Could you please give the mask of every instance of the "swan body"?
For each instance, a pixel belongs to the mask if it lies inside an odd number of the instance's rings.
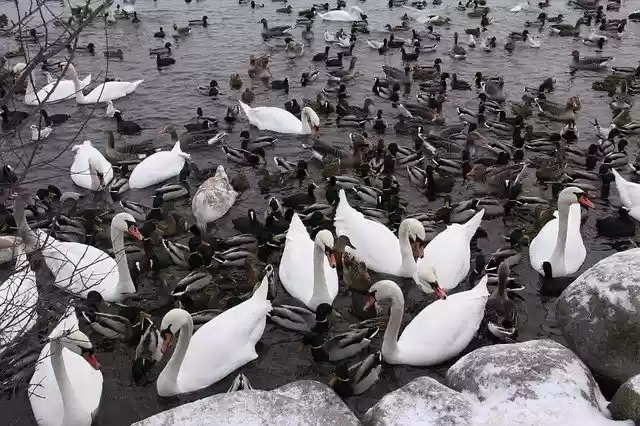
[[[314,312],[321,303],[327,303],[331,305],[338,292],[338,279],[337,272],[331,264],[325,252],[333,247],[333,237],[330,232],[325,230],[318,232],[315,241],[312,241],[304,225],[296,213],[294,214],[287,233],[285,245],[279,269],[280,280],[289,294],[302,302]]]
[[[171,151],[158,151],[146,158],[134,168],[129,179],[129,187],[133,189],[142,189],[165,181],[179,175],[183,167],[186,160],[192,157],[181,150],[180,143],[178,140],[175,144]]]
[[[335,10],[324,13],[315,12],[322,20],[332,21],[349,22],[358,21],[363,19],[364,12],[360,8],[356,6],[351,6],[349,11],[343,10]]]
[[[208,179],[200,185],[193,198],[192,203],[192,211],[197,223],[201,230],[206,230],[207,224],[215,221],[226,214],[234,203],[238,195],[231,185],[223,166],[219,165],[214,176]]]
[[[443,231],[438,234],[424,249],[424,256],[417,261],[416,272],[413,277],[415,282],[427,293],[433,292],[432,286],[418,279],[422,271],[430,270],[435,276],[438,285],[445,290],[454,289],[467,275],[470,268],[470,242],[481,223],[484,213],[484,209],[474,215],[470,220],[463,224],[451,224]]]
[[[91,350],[92,346],[86,335],[79,331],[74,311],[71,308],[50,335],[53,340],[45,345],[40,354],[30,384],[34,392],[29,392],[29,398],[35,419],[40,426],[89,426],[92,422],[92,418],[97,412],[102,394],[103,378],[97,361]],[[75,351],[81,351],[81,355]]]
[[[111,238],[115,255],[115,259],[96,247],[79,243],[58,241],[52,237],[47,237],[46,243],[42,249],[46,264],[51,271],[55,279],[54,284],[64,290],[81,297],[86,298],[88,293],[93,290],[101,294],[104,300],[111,302],[122,301],[127,294],[135,293],[135,289],[127,263],[126,254],[124,246],[124,232],[139,240],[143,239],[135,225],[135,219],[129,213],[119,213],[112,218],[111,229]]]
[[[629,215],[636,220],[640,222],[640,184],[628,181],[621,176],[615,169],[612,169],[615,179],[616,186],[623,206],[629,209]]]
[[[386,301],[391,301],[389,322],[385,331],[381,352],[384,360],[391,364],[401,364],[417,366],[428,366],[440,364],[460,354],[469,344],[478,330],[484,316],[485,306],[489,296],[486,285],[488,279],[486,274],[475,287],[468,291],[460,292],[434,302],[424,308],[404,329],[398,339],[398,335],[404,313],[404,298],[401,290],[394,281],[385,280],[377,282],[370,288],[367,302],[368,306]]]
[[[347,235],[356,249],[346,248],[358,261],[365,262],[368,268],[377,272],[395,275],[402,277],[411,277],[415,271],[416,265],[412,248],[412,242],[425,240],[425,233],[424,228],[420,222],[414,219],[405,219],[400,226],[398,239],[386,226],[378,222],[365,218],[363,214],[351,207],[348,202],[344,190],[340,190],[339,197],[339,202],[334,219],[334,224],[337,235]]]
[[[251,107],[240,101],[238,101],[243,111],[251,124],[261,130],[267,130],[279,133],[288,134],[310,134],[318,128],[320,124],[319,118],[313,109],[306,107],[302,109],[301,115],[302,121],[289,112],[284,109],[276,107]],[[313,131],[310,125],[314,127]]]
[[[100,151],[93,147],[91,141],[85,140],[82,145],[75,145],[72,149],[75,153],[75,157],[70,169],[71,179],[77,186],[94,191],[100,190],[113,179],[113,171],[111,163],[104,157]],[[97,173],[102,174],[102,184],[98,178]]]
[[[558,195],[558,206],[557,217],[547,223],[530,243],[529,251],[530,263],[533,269],[544,275],[548,274],[544,270],[544,265],[547,261],[551,267],[552,277],[560,277],[573,274],[579,269],[586,257],[586,250],[580,232],[581,216],[579,203],[589,207],[594,207],[586,196],[583,190],[575,187],[567,187]]]
[[[121,98],[126,96],[134,92],[139,84],[140,84],[145,80],[138,80],[133,82],[115,81],[106,82],[99,85],[86,95],[83,94],[82,89],[75,67],[71,64],[69,64],[67,69],[74,83],[75,95],[77,103],[82,104],[93,104]],[[64,62],[60,64],[61,69],[64,69],[65,64]]]
[[[46,101],[46,103],[52,103],[59,102],[63,100],[72,99],[75,95],[75,90],[74,80],[60,80],[56,87],[55,83],[57,80],[50,82],[45,86],[36,92],[31,78],[27,78],[27,86],[24,99],[24,104],[32,106],[38,106],[53,90],[53,92]],[[80,87],[83,89],[91,83],[91,75],[89,75],[80,81]]]
[[[36,304],[38,300],[38,295],[35,272],[31,268],[22,247],[15,247],[18,252],[14,272],[9,278],[0,285],[0,327],[0,354],[15,340],[33,327],[37,319]],[[21,245],[19,242],[14,243]]]
[[[260,285],[251,298],[242,303],[231,308],[216,316],[193,333],[193,320],[188,312],[180,309],[173,309],[166,314],[162,321],[161,328],[165,342],[164,351],[172,336],[180,330],[180,336],[173,355],[157,379],[157,391],[160,396],[170,396],[198,390],[213,384],[247,363],[257,358],[255,345],[261,337],[265,329],[267,313],[271,310],[271,303],[267,300],[268,286],[274,270],[268,265],[267,272]]]

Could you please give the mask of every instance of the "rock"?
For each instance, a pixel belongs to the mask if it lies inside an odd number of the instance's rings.
[[[256,390],[238,391],[210,396],[157,414],[136,423],[131,426],[171,426],[175,425],[186,426],[219,425],[263,425],[267,426],[284,424],[301,425],[334,425],[339,426],[358,425],[359,421],[334,392],[325,385],[318,382],[304,380],[291,383],[271,391]]]
[[[467,426],[471,424],[472,412],[471,402],[463,395],[443,385],[431,377],[418,377],[404,386],[386,395],[375,405],[367,411],[363,421],[364,425],[410,425]]]
[[[568,349],[556,342],[549,340],[536,340],[515,344],[494,345],[478,349],[463,357],[448,370],[447,379],[454,390],[471,392],[480,400],[474,408],[474,424],[481,425],[556,426],[594,426],[618,424],[633,424],[628,422],[619,423],[610,420],[606,401],[592,375],[582,361]]]
[[[640,424],[640,375],[636,375],[623,384],[617,391],[608,407],[614,419],[620,420],[629,419],[633,420],[636,424]]]
[[[640,373],[640,295],[640,249],[632,249],[614,254],[602,260],[586,271],[567,287],[557,301],[556,308],[556,319],[568,346],[585,362],[596,375],[600,375],[619,384]]]

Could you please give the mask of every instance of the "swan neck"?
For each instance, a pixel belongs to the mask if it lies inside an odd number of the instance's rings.
[[[402,259],[402,263],[401,267],[403,272],[408,276],[412,275],[416,267],[416,262],[413,256],[413,252],[410,244],[409,237],[409,233],[408,224],[406,221],[401,223],[398,232],[398,238],[400,247],[400,251]]]
[[[82,86],[75,68],[72,64],[69,64],[67,70],[73,82],[76,98],[77,103],[84,103],[85,99],[84,95],[82,91]]]
[[[116,287],[116,294],[126,294],[135,293],[135,287],[132,280],[128,266],[124,242],[124,234],[122,231],[118,230],[112,226],[111,229],[111,239],[118,271],[118,281]]]
[[[385,357],[393,359],[397,353],[398,349],[398,337],[404,312],[404,299],[399,288],[397,288],[397,294],[392,297],[389,320],[385,332],[383,339],[382,352]]]
[[[174,389],[173,394],[180,393],[178,379],[179,373],[191,339],[193,331],[193,321],[190,314],[188,315],[188,319],[181,327],[177,345],[171,357],[162,373],[163,381]]]
[[[50,351],[51,363],[54,375],[60,391],[63,407],[63,419],[62,424],[72,424],[69,420],[71,415],[79,408],[75,403],[76,399],[74,393],[63,358],[63,347],[59,340],[55,340],[50,343]]]
[[[303,109],[301,113],[301,117],[302,131],[303,134],[310,134],[311,130],[309,124],[309,114],[307,110]]]
[[[329,300],[329,296],[326,281],[324,263],[325,254],[324,247],[321,243],[315,243],[314,246],[313,262],[314,274],[314,279],[312,296],[310,302],[310,308],[314,310],[317,305],[321,303]]]
[[[555,249],[552,255],[552,259],[553,258],[563,259],[567,240],[568,225],[568,221],[570,209],[571,205],[564,203],[559,205],[558,214],[558,232],[556,244]]]

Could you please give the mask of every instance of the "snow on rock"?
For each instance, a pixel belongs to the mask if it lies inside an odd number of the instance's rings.
[[[640,249],[631,249],[607,257],[588,269],[566,288],[558,299],[556,307],[556,319],[569,347],[587,364],[594,373],[620,383],[640,373]]]
[[[255,390],[239,391],[215,395],[170,409],[133,424],[132,426],[158,426],[247,425],[257,426],[286,425],[334,425],[338,426],[359,425],[358,420],[331,389],[319,382],[307,381],[296,381],[272,391]]]
[[[631,424],[634,422],[616,422],[608,418],[607,404],[590,372],[577,356],[563,346],[551,340],[536,340],[516,344],[494,345],[478,349],[463,357],[448,370],[447,377],[449,384],[453,389],[474,395],[480,401],[474,405],[472,425],[565,426],[595,426]]]
[[[386,395],[375,405],[367,411],[363,421],[364,425],[378,426],[399,425],[468,426],[472,424],[472,403],[463,395],[443,385],[434,379],[425,376],[417,378],[400,388]]]
[[[640,424],[640,375],[636,375],[623,384],[617,391],[608,407],[614,419],[632,419],[636,424]]]

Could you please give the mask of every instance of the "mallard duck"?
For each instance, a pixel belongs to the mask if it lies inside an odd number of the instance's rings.
[[[574,25],[563,23],[558,23],[551,26],[550,32],[559,36],[570,36],[579,37],[580,33],[581,26],[584,24],[590,27],[591,19],[588,19],[588,24],[583,18],[579,18]]]
[[[305,72],[302,73],[301,79],[301,83],[302,87],[305,87],[316,80],[317,80],[318,76],[319,76],[319,72],[316,68],[316,70]],[[318,111],[315,109],[314,107],[314,111]]]
[[[304,333],[323,333],[327,331],[329,325],[328,316],[334,309],[327,303],[320,304],[316,309],[315,313],[306,307],[283,304],[275,305],[275,300],[270,316],[271,320],[282,327],[287,329]]]
[[[579,108],[574,97],[571,97],[566,103],[564,107],[547,100],[538,98],[534,98],[534,102],[538,108],[540,115],[554,121],[565,121],[563,122],[575,121],[575,112]]]
[[[507,294],[506,288],[510,273],[508,264],[503,261],[498,268],[498,285],[487,301],[485,308],[485,319],[487,323],[488,330],[496,337],[502,340],[510,340],[516,334],[518,323],[518,312],[513,301],[510,300]]]
[[[351,290],[358,292],[367,293],[372,284],[371,278],[365,263],[357,261],[352,254],[346,252],[342,254],[342,276],[345,286]]]
[[[456,31],[454,34],[454,43],[453,47],[449,53],[449,54],[452,58],[460,60],[468,58],[467,57],[467,53],[465,49],[458,45],[458,34]]]
[[[232,148],[222,143],[221,147],[226,156],[228,160],[233,162],[255,166],[259,164],[261,160],[266,164],[266,151],[262,148],[258,148],[253,151]]]
[[[570,69],[574,71],[577,70],[596,70],[607,66],[614,58],[610,56],[584,57],[581,58],[579,51],[573,50],[571,54],[572,56],[572,60],[570,64]]]
[[[240,89],[243,85],[243,81],[239,74],[235,73],[231,75],[229,79],[229,84],[232,89]]]
[[[377,352],[368,356],[362,361],[350,367],[345,364],[341,364],[336,367],[334,374],[335,377],[330,380],[329,385],[338,395],[344,399],[354,395],[359,395],[365,392],[375,384],[379,378],[382,367],[382,357],[381,352]]]
[[[351,331],[334,336],[324,341],[322,337],[316,333],[309,334],[303,337],[302,343],[311,347],[311,353],[313,358],[316,362],[339,361],[356,355],[369,346],[372,339],[378,334],[379,330],[377,327],[367,329]]]
[[[141,336],[135,351],[132,367],[132,378],[136,384],[140,384],[144,383],[146,379],[146,375],[158,361],[162,359],[162,346],[163,339],[160,332],[149,318],[144,316],[139,323],[133,327],[138,328],[141,332]]]

